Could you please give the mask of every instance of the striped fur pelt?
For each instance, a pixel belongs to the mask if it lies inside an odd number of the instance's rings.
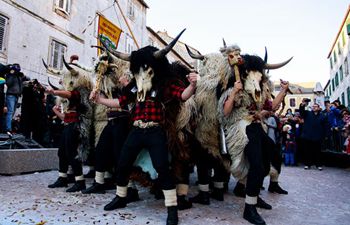
[[[225,135],[226,146],[231,159],[231,165],[230,170],[233,176],[238,179],[244,179],[248,172],[249,168],[249,164],[245,156],[244,151],[245,147],[249,141],[246,132],[246,127],[251,124],[254,120],[254,115],[249,114],[248,108],[253,102],[251,96],[246,92],[244,90],[235,96],[235,105],[230,115],[226,117],[224,116],[223,107],[226,100],[231,93],[233,89],[232,87],[223,92],[223,93],[219,100],[218,106],[219,120],[222,125],[224,129]],[[263,103],[269,95],[266,91],[266,87],[264,84]],[[258,104],[258,110],[255,112],[258,113],[262,108],[263,104]]]
[[[216,88],[220,79],[219,74],[218,68],[223,64],[227,63],[226,59],[219,53],[206,55],[199,70],[201,78],[197,83],[197,87],[196,92],[194,96],[194,100],[196,105],[197,111],[196,123],[195,136],[203,148],[207,150],[211,155],[220,160],[222,160],[220,152],[219,135],[219,125],[218,120],[217,107],[218,101],[216,95]]]

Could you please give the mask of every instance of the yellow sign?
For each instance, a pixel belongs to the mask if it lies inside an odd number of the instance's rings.
[[[122,30],[107,19],[104,17],[100,15],[99,17],[98,30],[98,35],[101,36],[102,40],[110,46],[111,48],[116,49],[118,45],[119,40]],[[101,46],[100,40],[99,42],[98,40],[98,45]]]

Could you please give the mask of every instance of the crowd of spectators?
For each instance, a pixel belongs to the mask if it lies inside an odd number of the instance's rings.
[[[345,154],[350,154],[350,113],[348,109],[337,100],[333,102],[325,101],[325,109],[321,109],[318,104],[312,103],[310,99],[304,99],[300,107],[293,112],[291,109],[287,109],[286,114],[281,111],[270,114],[266,118],[265,123],[268,128],[268,134],[279,145],[285,166],[294,166],[301,162],[305,164],[305,169],[309,169],[311,165],[315,165],[320,170],[322,170],[322,163],[320,157],[320,151],[330,151]]]
[[[55,114],[51,111],[55,103],[55,96],[45,94],[45,88],[35,79],[30,80],[22,72],[19,64],[12,64],[6,65],[0,64],[0,133],[6,133],[10,135],[17,133],[23,134],[25,138],[34,140],[44,147],[58,147],[59,138],[63,125],[61,120],[57,119]]]

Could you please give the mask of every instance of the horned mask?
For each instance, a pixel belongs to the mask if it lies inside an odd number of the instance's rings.
[[[104,47],[109,51],[115,56],[121,59],[126,61],[130,61],[130,69],[136,81],[137,89],[137,101],[141,102],[145,101],[146,95],[147,92],[151,91],[152,87],[152,81],[155,76],[155,72],[158,71],[156,76],[160,75],[158,70],[154,68],[160,65],[169,64],[165,56],[169,53],[185,30],[185,29],[179,34],[166,46],[162,49],[158,49],[152,46],[147,46],[131,53],[132,54],[122,53],[112,49],[101,40],[100,40]]]

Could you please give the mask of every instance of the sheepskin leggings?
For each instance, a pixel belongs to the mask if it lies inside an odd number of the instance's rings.
[[[79,132],[76,127],[78,125],[75,123],[70,123],[66,125],[65,124],[61,138],[60,146],[58,151],[59,163],[59,172],[63,173],[67,173],[68,169],[68,165],[71,165],[75,176],[81,176],[82,174],[82,165],[81,161],[76,158],[76,157],[78,153],[77,147],[78,149]]]
[[[119,160],[120,154],[121,149],[126,139],[128,132],[129,118],[116,118],[109,121],[103,130],[100,136],[98,143],[96,147],[96,163],[95,167],[96,171],[100,172],[104,172],[113,168],[113,167],[117,168],[117,164]]]
[[[161,127],[157,126],[156,127],[146,128],[141,128],[133,127],[128,136],[122,148],[117,171],[117,185],[123,187],[127,186],[132,167],[139,153],[143,148],[148,149],[152,162],[153,166],[158,173],[158,177],[162,190],[168,190],[175,189],[174,179],[171,175],[169,164],[168,155],[167,140],[166,135],[164,131]]]
[[[270,167],[270,152],[273,147],[273,142],[267,135],[264,131],[260,123],[252,123],[246,127],[246,133],[248,137],[249,141],[244,150],[250,166],[247,177],[246,190],[246,194],[251,197],[255,197],[259,194],[263,181],[264,177],[269,173]]]

